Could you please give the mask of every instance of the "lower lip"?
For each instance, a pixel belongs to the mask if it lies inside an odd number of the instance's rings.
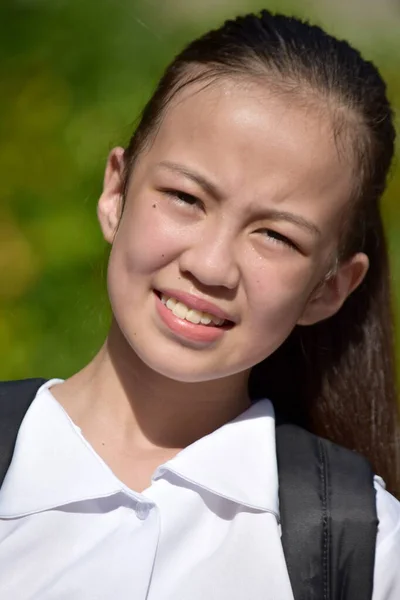
[[[155,294],[156,308],[161,319],[166,326],[174,333],[190,341],[208,343],[214,342],[221,338],[225,332],[225,328],[192,323],[184,319],[179,318],[170,310],[165,306],[156,293]]]

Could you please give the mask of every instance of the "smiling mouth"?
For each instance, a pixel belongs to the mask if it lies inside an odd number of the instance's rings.
[[[172,296],[168,296],[154,289],[155,293],[166,308],[172,312],[175,316],[184,321],[186,321],[195,325],[201,325],[207,327],[212,327],[220,329],[229,329],[233,327],[234,323],[227,319],[223,319],[214,315],[211,313],[198,310],[190,307]]]

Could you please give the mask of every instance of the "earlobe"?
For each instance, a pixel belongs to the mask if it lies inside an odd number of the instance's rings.
[[[311,325],[328,318],[337,313],[348,297],[362,282],[369,268],[369,261],[367,256],[363,253],[357,253],[347,261],[339,265],[336,271],[324,281],[318,285],[311,296],[301,317],[298,321],[298,325]]]
[[[107,242],[112,243],[114,239],[118,226],[120,220],[122,208],[124,168],[124,149],[119,147],[113,149],[108,158],[104,177],[103,190],[98,202],[97,212],[99,221],[104,237]]]

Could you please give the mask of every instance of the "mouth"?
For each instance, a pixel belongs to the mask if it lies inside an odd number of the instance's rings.
[[[157,290],[154,290],[154,292],[166,309],[170,311],[174,316],[183,321],[202,328],[215,328],[221,330],[229,330],[236,324],[227,318],[223,318],[208,311],[200,310],[183,302],[172,295],[168,295]]]

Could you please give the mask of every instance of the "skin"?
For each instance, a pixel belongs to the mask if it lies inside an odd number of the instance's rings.
[[[55,387],[53,392],[92,445],[120,478],[137,491],[149,486],[153,470],[184,447],[229,421],[248,407],[247,384],[250,369],[277,349],[297,324],[307,326],[334,314],[364,277],[369,265],[366,255],[358,253],[328,276],[337,248],[341,220],[352,190],[352,166],[336,149],[328,113],[310,110],[278,95],[270,96],[262,86],[224,81],[201,90],[192,85],[171,103],[154,138],[136,162],[122,212],[123,150],[116,147],[109,156],[97,212],[104,237],[112,246],[107,282],[114,320],[106,343],[90,364],[63,384]],[[213,343],[197,343],[171,331],[158,315],[154,290],[177,289],[210,301],[228,313],[235,324]]]

